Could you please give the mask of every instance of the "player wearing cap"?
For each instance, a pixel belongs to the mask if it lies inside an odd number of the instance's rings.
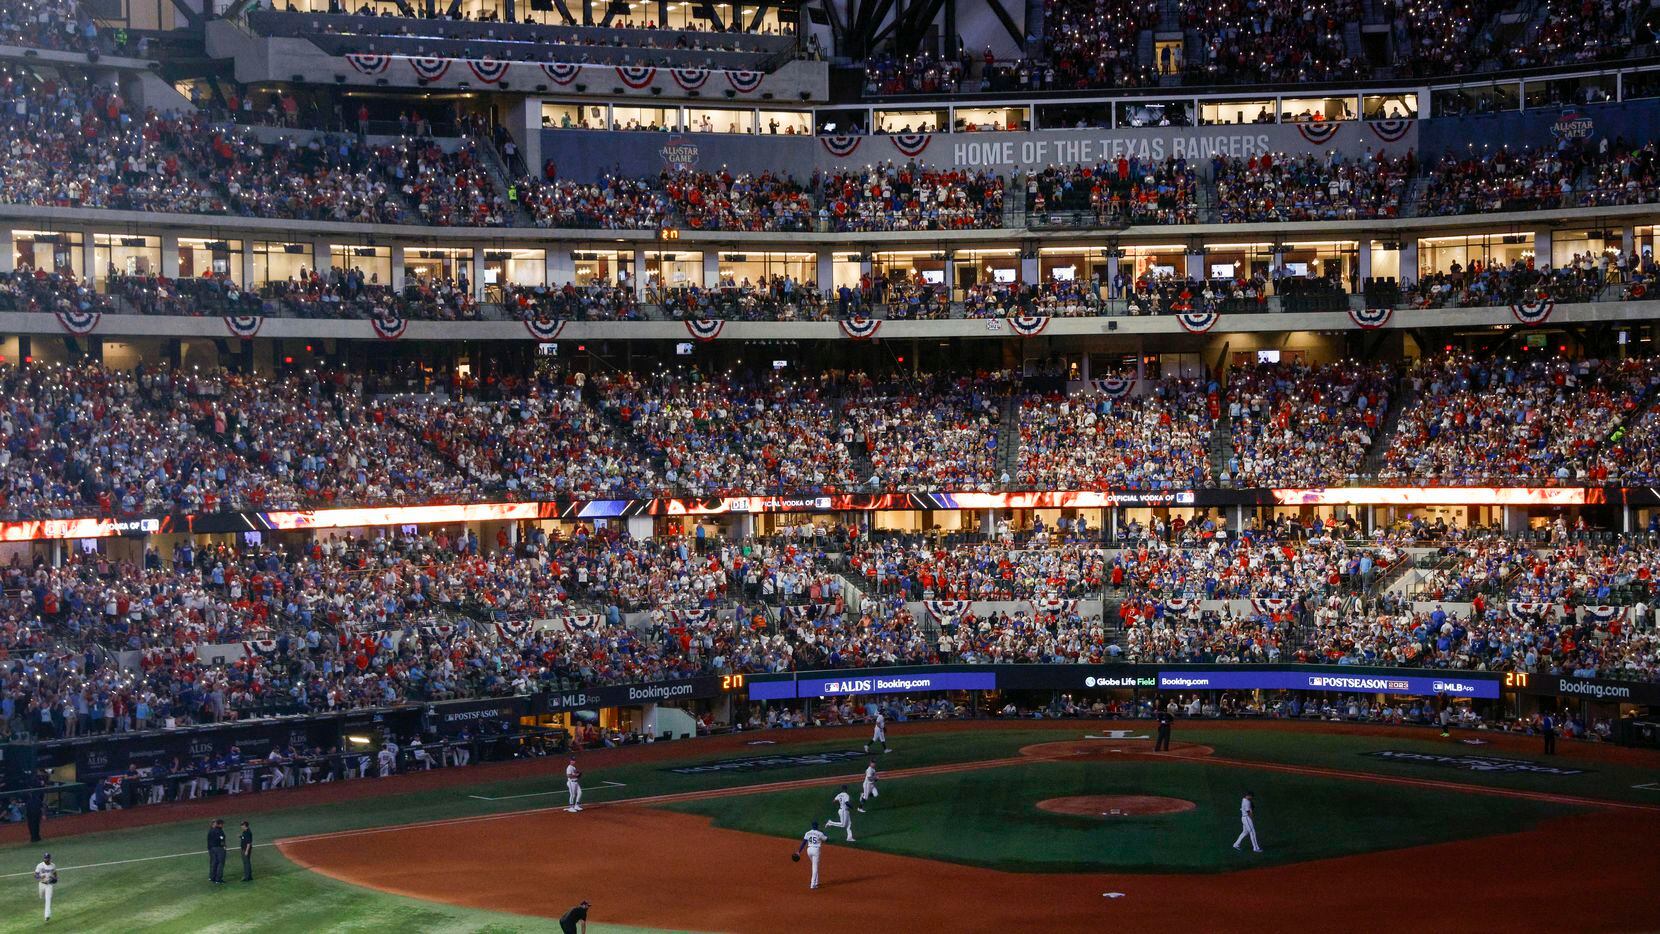
[[[58,881],[58,868],[53,862],[51,854],[47,852],[40,863],[35,867],[33,875],[37,882],[38,896],[44,900],[44,917],[46,921],[50,921],[52,913],[52,900],[55,887]]]
[[[565,771],[569,800],[569,804],[566,810],[572,813],[582,811],[580,804],[582,789],[580,783],[581,772],[576,765],[576,759],[573,755],[569,760]]]
[[[837,819],[825,821],[825,827],[838,827],[844,829],[847,843],[856,842],[853,836],[850,808],[851,797],[845,784],[834,799],[838,809]]]

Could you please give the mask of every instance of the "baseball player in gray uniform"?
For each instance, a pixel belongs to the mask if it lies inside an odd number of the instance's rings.
[[[1242,824],[1242,830],[1233,847],[1236,851],[1241,849],[1241,844],[1248,838],[1252,845],[1253,852],[1262,852],[1254,825],[1254,796],[1251,792],[1247,791],[1241,801],[1240,807]]]

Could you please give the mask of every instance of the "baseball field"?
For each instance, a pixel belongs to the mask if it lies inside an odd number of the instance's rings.
[[[30,869],[47,849],[61,868],[51,927],[79,931],[548,931],[557,915],[584,898],[593,903],[594,930],[813,931],[1167,930],[1284,930],[1635,931],[1660,929],[1660,753],[1566,742],[1549,758],[1530,737],[1321,724],[1178,723],[1173,750],[1155,753],[1149,723],[1073,721],[892,724],[893,753],[876,756],[879,796],[852,815],[855,843],[828,827],[818,891],[809,891],[806,865],[788,859],[811,821],[835,817],[834,796],[844,782],[857,803],[867,729],[771,731],[582,753],[585,811],[566,813],[562,759],[528,760],[47,821],[45,844],[29,845],[20,825],[0,826],[0,930],[32,930],[43,922]],[[212,817],[253,824],[256,880],[246,884],[233,854],[223,887],[208,885],[204,842]],[[1245,792],[1252,792],[1262,853],[1233,849]]]

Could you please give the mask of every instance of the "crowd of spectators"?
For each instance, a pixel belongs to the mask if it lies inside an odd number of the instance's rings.
[[[790,274],[764,276],[754,284],[746,277],[740,280],[725,275],[714,289],[688,285],[653,291],[648,297],[662,306],[666,316],[683,319],[716,319],[786,321],[812,321],[827,320],[831,309],[813,281],[802,283]]]
[[[1407,404],[1378,472],[1381,480],[1412,483],[1567,482],[1602,482],[1622,469],[1598,453],[1617,428],[1634,413],[1657,378],[1652,362],[1638,360],[1490,359],[1450,356],[1425,363],[1405,376]]]
[[[1212,428],[1220,413],[1222,387],[1200,381],[1167,377],[1139,387],[1132,377],[1128,390],[1118,394],[1093,390],[1068,396],[1057,392],[1027,394],[1019,403],[1020,441],[1017,481],[1022,489],[1185,489],[1209,484],[1212,474],[1208,445]]]
[[[1025,176],[1026,210],[1037,223],[1067,223],[1070,217],[1086,217],[1091,225],[1188,224],[1198,222],[1198,178],[1195,169],[1184,157],[1170,157],[1157,161],[1122,155],[1117,158],[1092,165],[1051,166]]]
[[[679,220],[689,229],[749,231],[808,231],[813,225],[813,206],[811,197],[803,187],[788,176],[770,172],[734,174],[724,168],[714,173],[685,170],[664,173],[660,185]]]
[[[1660,170],[1653,141],[1636,147],[1623,140],[1604,139],[1595,143],[1586,140],[1566,141],[1550,148],[1512,150],[1506,145],[1493,152],[1472,150],[1461,156],[1450,151],[1428,168],[1419,213],[1426,215],[1451,215],[1643,203],[1660,197]]]
[[[587,285],[568,283],[561,286],[531,286],[503,285],[500,298],[502,305],[510,315],[520,320],[606,321],[619,320],[640,320],[643,316],[631,285],[626,282],[613,285],[595,281]]]
[[[1229,373],[1227,394],[1232,454],[1224,481],[1247,487],[1319,486],[1357,480],[1389,410],[1395,373],[1389,365],[1344,361],[1325,366],[1267,365],[1234,368]]]
[[[117,89],[70,77],[40,77],[18,67],[0,67],[0,151],[4,151],[6,171],[0,174],[0,202],[55,207],[75,207],[212,214],[224,211],[221,197],[183,171],[178,154],[187,137],[187,128],[173,116],[135,109]]]
[[[700,496],[830,492],[847,489],[853,472],[848,446],[836,443],[839,420],[830,396],[835,389],[830,377],[796,380],[776,375],[712,374],[676,370],[640,376],[627,373],[608,375],[596,381],[600,408],[628,430],[651,458],[660,460],[665,487]]]
[[[886,162],[860,169],[832,172],[813,180],[821,199],[818,215],[823,228],[839,232],[878,231],[915,231],[998,228],[1002,226],[1004,179],[990,173],[956,169],[935,169],[912,162],[901,164]]]
[[[881,378],[854,374],[843,395],[842,441],[860,451],[872,468],[867,487],[874,491],[905,491],[986,489],[1008,480],[1000,466],[1004,453],[1000,448],[1005,401],[1011,397],[1016,375],[1007,371],[954,375],[922,375]]]
[[[1262,153],[1243,158],[1214,157],[1213,174],[1219,220],[1224,223],[1370,219],[1398,217],[1403,197],[1415,165],[1411,154],[1396,160],[1380,154],[1349,160],[1334,153],[1324,157],[1309,155],[1297,158],[1280,153]]]

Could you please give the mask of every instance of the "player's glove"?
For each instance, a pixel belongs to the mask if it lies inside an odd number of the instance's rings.
[[[791,853],[791,860],[794,862],[798,862],[801,860],[801,856],[799,852]]]

